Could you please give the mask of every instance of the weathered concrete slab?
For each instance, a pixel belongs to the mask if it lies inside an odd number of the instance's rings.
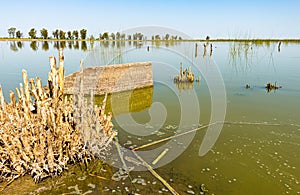
[[[82,70],[82,72],[79,71],[66,76],[65,81],[65,94],[71,94],[78,93],[80,88],[81,78],[82,80],[82,88],[84,94],[90,94],[91,90],[93,90],[94,94],[101,95],[101,94],[118,92],[136,89],[153,86],[152,62],[136,62],[134,63],[120,64],[103,66],[87,67]]]

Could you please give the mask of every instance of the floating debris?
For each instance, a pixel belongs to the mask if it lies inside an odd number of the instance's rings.
[[[77,180],[82,181],[84,181],[86,178],[86,176],[81,177],[77,178]]]
[[[204,184],[201,184],[200,188],[200,192],[207,193],[208,191],[205,186]]]
[[[196,193],[194,191],[190,190],[188,190],[187,193],[189,194],[193,194],[194,195]]]
[[[250,86],[250,84],[246,84],[246,89],[252,88]]]
[[[89,183],[88,186],[89,187],[93,189],[95,189],[96,185],[91,183]]]

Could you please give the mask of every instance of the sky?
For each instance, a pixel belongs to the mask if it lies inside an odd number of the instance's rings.
[[[153,0],[149,1],[135,0],[109,0],[103,1],[89,0],[63,0],[59,1],[55,0],[50,1],[2,0],[0,6],[0,37],[8,37],[7,29],[11,27],[15,27],[23,33],[24,37],[28,37],[28,31],[32,28],[37,29],[39,36],[39,29],[46,28],[50,32],[56,29],[61,29],[65,31],[72,30],[79,30],[83,28],[88,29],[88,35],[94,35],[96,38],[101,33],[106,31],[111,32],[123,31],[128,29],[146,26],[155,26],[169,28],[184,33],[193,38],[204,38],[209,35],[212,38],[300,38],[300,11],[300,0],[283,0],[279,1],[273,0],[253,0],[249,1],[225,0],[188,0],[184,1],[174,0]]]

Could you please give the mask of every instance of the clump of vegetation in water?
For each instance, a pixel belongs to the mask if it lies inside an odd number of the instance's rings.
[[[82,94],[70,96],[64,96],[64,57],[60,49],[60,60],[58,69],[56,66],[56,61],[54,57],[50,57],[51,70],[48,77],[48,86],[43,88],[40,78],[32,79],[28,80],[27,72],[23,69],[23,84],[20,84],[20,89],[16,88],[17,99],[14,93],[10,90],[10,103],[5,102],[1,87],[0,90],[0,180],[8,180],[12,181],[17,178],[26,174],[30,174],[37,183],[44,178],[62,173],[63,170],[67,169],[68,164],[82,161],[86,161],[95,157],[105,158],[105,154],[116,133],[112,128],[111,114],[105,115],[105,109],[106,99],[105,97],[101,108],[94,105],[92,99],[89,103]]]
[[[191,70],[191,67],[187,68],[189,69],[182,70],[182,63],[180,63],[180,72],[178,76],[177,74],[174,78],[174,82],[177,83],[192,82],[190,83],[194,82],[194,74]]]
[[[268,82],[265,88],[267,89],[267,92],[269,92],[273,90],[276,90],[283,87],[281,86],[277,86],[276,81],[275,84],[273,84],[269,82],[269,84]]]

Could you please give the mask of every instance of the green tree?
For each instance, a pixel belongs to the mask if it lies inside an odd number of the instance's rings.
[[[86,29],[81,29],[80,32],[80,36],[82,40],[86,39],[87,31]]]
[[[210,39],[210,37],[208,36],[206,36],[206,41],[209,41]]]
[[[30,38],[35,39],[36,37],[36,32],[35,28],[33,28],[29,31],[28,35],[29,33]]]
[[[115,40],[116,36],[114,33],[111,33],[110,38],[111,36],[112,40]]]
[[[134,33],[133,36],[133,40],[136,40],[137,38],[137,33]]]
[[[155,39],[158,40],[160,40],[160,35],[155,35]]]
[[[59,38],[62,39],[66,39],[65,34],[67,33],[62,30],[60,30],[59,33]]]
[[[14,38],[15,36],[16,28],[14,27],[12,27],[8,29],[8,31],[9,37],[10,37]]]
[[[21,38],[23,35],[19,29],[16,33],[16,37],[19,38]]]
[[[168,33],[165,35],[165,40],[168,40],[170,36]]]
[[[76,40],[77,39],[79,38],[79,34],[77,30],[74,30],[73,33],[72,33]]]
[[[57,28],[56,30],[52,32],[54,38],[58,39],[59,35],[59,30]]]
[[[122,33],[121,35],[121,39],[124,40],[125,40],[126,35],[124,34],[126,33]]]
[[[140,40],[144,39],[143,38],[143,34],[141,33],[137,33],[137,38]]]
[[[120,32],[117,32],[116,35],[116,39],[119,40],[121,36]]]
[[[129,40],[131,40],[131,35],[128,35],[127,38]]]
[[[44,28],[40,30],[41,36],[42,37],[45,39],[49,38],[48,37],[48,30]]]
[[[70,31],[67,32],[68,39],[73,39],[72,34],[72,32]]]
[[[175,36],[172,35],[171,38],[171,40],[177,40],[177,35]]]
[[[102,36],[102,39],[108,40],[109,38],[109,33],[108,32],[104,32]]]

